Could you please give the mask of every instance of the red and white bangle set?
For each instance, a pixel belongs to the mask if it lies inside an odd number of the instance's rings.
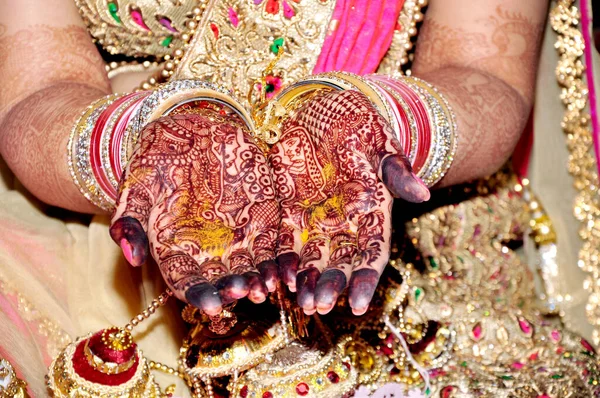
[[[117,186],[127,160],[128,150],[132,143],[127,127],[132,117],[150,92],[137,92],[123,95],[110,95],[99,100],[88,106],[73,128],[68,145],[68,158],[69,168],[73,179],[83,195],[96,206],[108,211],[112,210],[117,196]]]

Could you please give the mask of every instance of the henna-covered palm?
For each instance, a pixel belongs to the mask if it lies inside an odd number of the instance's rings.
[[[390,127],[364,95],[355,91],[320,93],[302,106],[284,124],[280,141],[272,148],[269,156],[282,213],[277,252],[277,259],[283,280],[292,291],[296,290],[299,304],[307,314],[329,312],[344,289],[349,285],[349,303],[356,316],[366,312],[383,269],[389,258],[391,227],[392,195],[413,202],[421,202],[429,199],[429,190],[413,173]]]
[[[125,171],[119,192],[116,211],[110,231],[113,239],[121,246],[126,257],[133,266],[141,265],[146,260],[149,246],[166,282],[178,298],[196,306],[210,315],[220,313],[222,305],[248,295],[253,302],[264,301],[268,292],[276,289],[277,269],[273,258],[279,220],[279,212],[269,168],[265,156],[252,141],[243,122],[233,114],[223,115],[224,110],[199,109],[195,114],[186,114],[164,117],[146,126],[140,135],[140,141]]]

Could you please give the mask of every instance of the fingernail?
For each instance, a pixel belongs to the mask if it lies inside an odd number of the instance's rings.
[[[367,307],[361,308],[360,309],[354,308],[352,309],[352,313],[356,316],[360,316],[364,315],[367,311],[368,309],[368,305]]]
[[[333,309],[333,305],[327,305],[319,304],[317,307],[317,312],[321,315],[325,315],[328,313]]]
[[[309,316],[313,315],[316,311],[315,309],[304,309],[304,313]]]
[[[111,237],[121,248],[128,262],[134,266],[140,266],[145,262],[149,253],[147,236],[141,224],[137,219],[130,217],[122,217],[116,221],[110,228],[109,230]]]
[[[412,175],[416,182],[420,185],[421,191],[423,195],[423,201],[427,201],[430,199],[431,195],[430,191],[426,184],[425,184],[423,180],[414,173],[412,173]]]
[[[133,248],[131,244],[124,238],[122,238],[120,242],[120,246],[122,250],[123,254],[128,262],[134,266],[138,266],[141,264],[134,264],[133,257]]]

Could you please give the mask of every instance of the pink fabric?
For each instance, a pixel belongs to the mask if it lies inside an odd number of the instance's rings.
[[[335,61],[335,70],[341,71],[341,70],[353,73],[358,73],[361,65],[361,58],[356,58],[361,54],[354,54],[353,51],[357,43],[361,43],[364,48],[369,46],[363,44],[365,40],[369,44],[373,28],[373,23],[376,23],[379,17],[376,13],[378,8],[380,8],[381,2],[377,1],[374,2],[366,0],[356,0],[353,8],[349,10],[349,18],[344,22],[345,30],[340,32],[342,35],[340,50]],[[366,30],[367,24],[371,27],[371,33]]]
[[[375,53],[373,56],[365,57],[360,73],[361,74],[367,74],[375,72],[381,60],[390,47],[397,24],[398,17],[404,5],[405,0],[401,0],[397,1],[384,1],[385,6],[382,11],[380,21],[376,28],[377,32],[370,46],[370,51]]]
[[[321,53],[313,70],[314,74],[331,71],[343,71],[361,74],[366,74],[375,72],[381,60],[389,48],[391,43],[399,14],[404,4],[404,0],[373,1],[365,0],[338,0],[332,19],[338,21],[337,28],[326,37]]]
[[[339,54],[343,39],[350,21],[351,15],[351,11],[355,6],[358,0],[348,0],[339,21],[338,26],[334,34],[331,38],[332,42],[332,48],[330,53],[328,57],[325,62],[325,66],[323,72],[331,71],[337,69],[335,64],[339,58]]]
[[[338,29],[328,31],[327,36],[323,44],[320,55],[314,68],[313,73],[321,73],[324,69],[326,61],[329,55],[332,48],[333,40]],[[335,9],[334,10],[331,21],[338,24],[346,7],[346,3],[351,0],[337,0]]]
[[[592,125],[592,133],[598,171],[600,176],[600,138],[599,140],[600,128],[597,110],[597,100],[594,82],[594,72],[592,55],[592,51],[594,51],[594,44],[591,38],[591,26],[592,14],[589,2],[588,0],[582,0],[580,5],[581,11],[582,32],[585,45],[585,53],[586,75],[589,92],[588,96]]]

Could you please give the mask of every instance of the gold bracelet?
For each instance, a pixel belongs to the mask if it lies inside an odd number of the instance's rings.
[[[286,119],[292,116],[297,108],[318,93],[329,91],[351,90],[358,91],[367,96],[377,110],[390,124],[394,117],[388,103],[375,86],[370,82],[357,75],[344,72],[329,72],[304,78],[282,90],[278,95],[269,102],[264,113],[259,120],[254,122],[258,127],[258,136],[269,144],[274,144],[279,140],[281,126]]]
[[[87,107],[74,126],[72,130],[69,138],[67,150],[68,156],[68,165],[73,181],[84,197],[96,206],[105,210],[109,211],[114,207],[114,203],[108,195],[100,186],[94,175],[91,165],[90,158],[90,150],[91,138],[95,125],[103,111],[121,96],[112,94],[96,101]]]

